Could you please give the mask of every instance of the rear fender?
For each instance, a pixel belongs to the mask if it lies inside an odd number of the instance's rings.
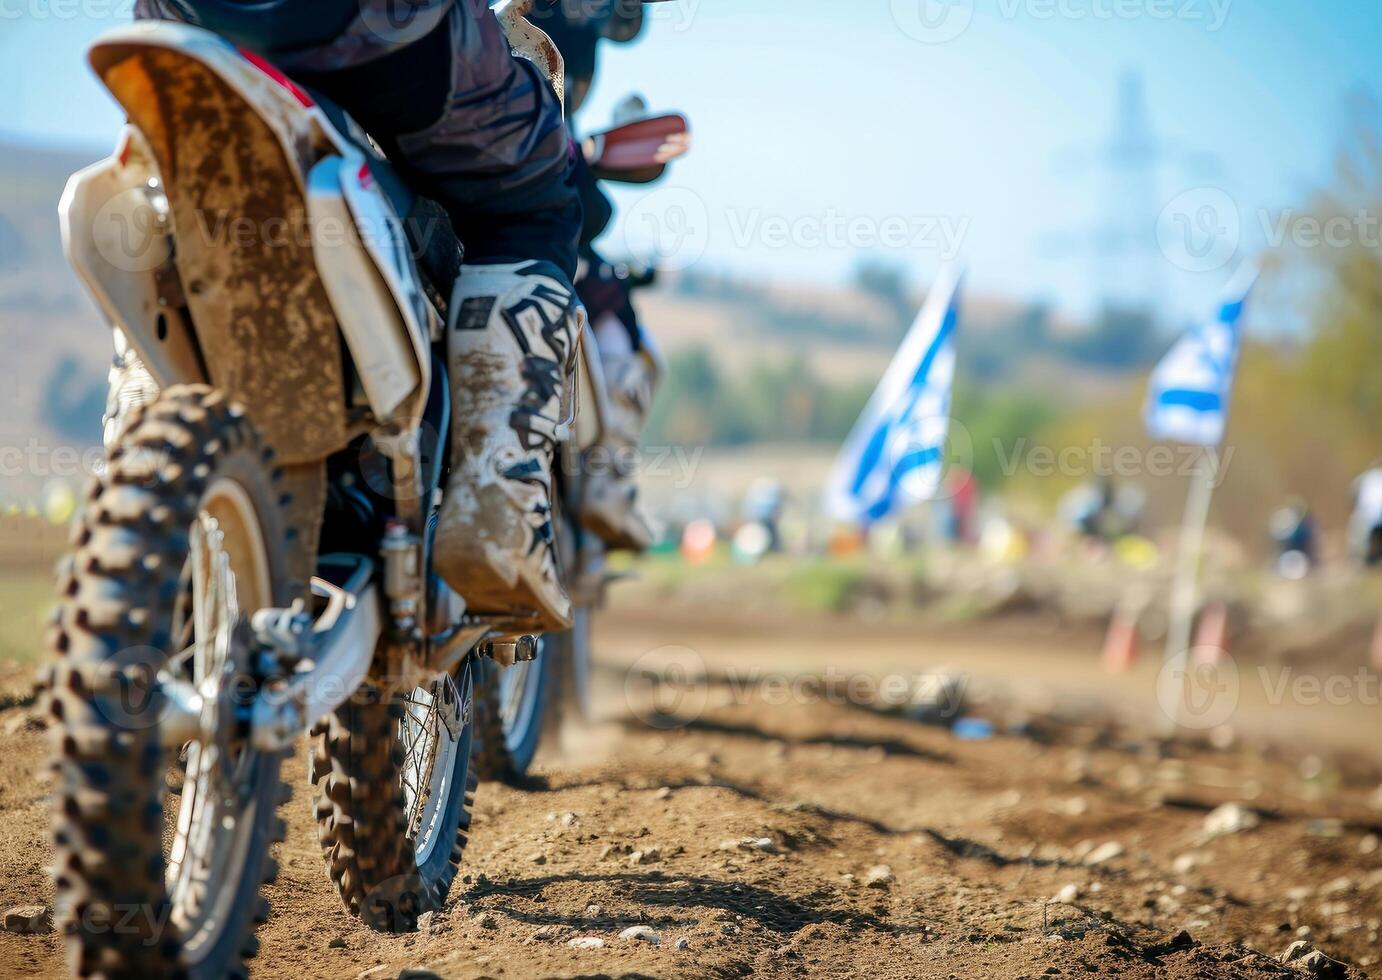
[[[174,257],[209,381],[240,400],[286,464],[319,461],[344,446],[350,436],[338,325],[334,310],[315,266],[313,234],[306,210],[306,174],[320,157],[345,150],[346,143],[308,96],[263,61],[252,61],[214,34],[185,25],[145,22],[106,33],[90,50],[91,65],[143,136],[167,196]]]

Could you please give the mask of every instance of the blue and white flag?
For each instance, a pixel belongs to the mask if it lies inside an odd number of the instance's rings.
[[[827,488],[826,508],[834,518],[867,526],[880,521],[905,504],[931,499],[944,477],[944,449],[948,434],[951,391],[956,362],[954,340],[958,316],[958,292],[963,276],[958,270],[946,267],[935,282],[920,313],[846,441],[837,460]]]
[[[1177,342],[1152,373],[1144,415],[1147,429],[1152,438],[1206,446],[1217,446],[1223,439],[1240,345],[1239,326],[1245,303],[1258,275],[1257,264],[1250,262],[1242,267],[1228,286],[1216,317],[1194,328]]]

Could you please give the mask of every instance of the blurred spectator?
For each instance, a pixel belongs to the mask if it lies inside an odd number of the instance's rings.
[[[1111,542],[1137,531],[1141,523],[1147,497],[1141,487],[1131,484],[1118,486],[1111,477],[1104,476],[1087,482],[1068,493],[1061,501],[1059,511],[1061,519],[1069,528],[1088,540],[1103,542]]]
[[[1269,523],[1269,532],[1277,551],[1276,561],[1278,572],[1287,578],[1302,578],[1317,562],[1317,535],[1315,521],[1307,503],[1301,498],[1293,498],[1272,516]]]
[[[1354,506],[1349,535],[1350,551],[1367,566],[1376,566],[1382,563],[1382,460],[1359,477],[1354,486]]]

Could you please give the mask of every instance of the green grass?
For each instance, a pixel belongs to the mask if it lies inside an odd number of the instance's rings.
[[[36,663],[43,651],[43,636],[45,623],[55,601],[51,571],[46,566],[23,569],[6,569],[0,572],[0,662]]]
[[[846,611],[859,590],[869,581],[869,570],[864,562],[855,560],[829,560],[813,559],[794,564],[785,583],[785,593],[794,605],[804,610],[838,612]]]

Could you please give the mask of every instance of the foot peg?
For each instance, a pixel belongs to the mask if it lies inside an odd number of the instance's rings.
[[[529,662],[536,659],[538,652],[538,638],[533,635],[521,635],[512,637],[502,637],[485,643],[480,646],[480,655],[494,660],[499,666],[507,668],[518,662]]]

